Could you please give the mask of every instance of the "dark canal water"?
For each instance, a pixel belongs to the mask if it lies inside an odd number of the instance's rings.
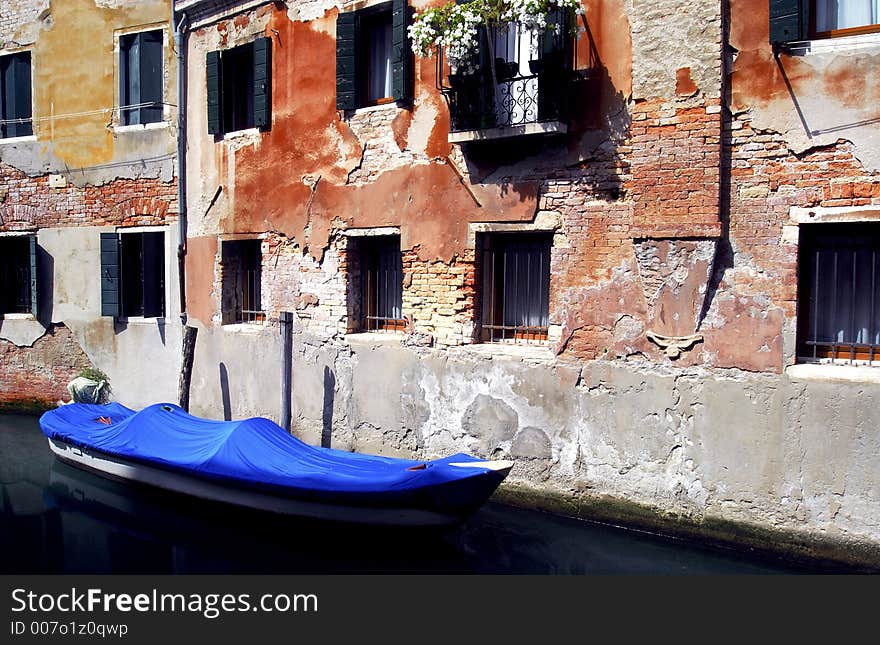
[[[35,416],[1,414],[0,427],[0,573],[237,573],[292,574],[354,573],[597,574],[751,574],[836,572],[824,563],[795,564],[759,557],[753,553],[713,549],[649,534],[490,503],[460,527],[443,532],[368,529],[300,521],[113,482],[58,462],[49,450]]]

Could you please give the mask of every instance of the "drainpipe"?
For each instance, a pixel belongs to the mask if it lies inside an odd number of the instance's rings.
[[[185,52],[188,22],[187,14],[181,12],[175,28],[174,39],[177,56],[177,101],[178,105],[177,128],[178,199],[179,240],[178,247],[178,270],[181,324],[185,327],[187,320],[185,273],[185,259],[187,248],[187,217],[186,194],[186,61]],[[172,7],[172,19],[176,17]]]

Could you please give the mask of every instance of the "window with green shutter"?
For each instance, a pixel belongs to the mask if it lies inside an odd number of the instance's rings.
[[[0,314],[20,313],[37,315],[37,250],[36,235],[14,235],[0,237]]]
[[[120,81],[120,121],[121,125],[142,124],[160,122],[163,116],[163,33],[161,29],[124,35],[119,38],[120,53],[119,77]]]
[[[210,134],[219,134],[256,127],[265,130],[271,128],[271,38],[260,38],[253,42],[229,49],[208,52],[206,60],[207,110],[208,130]]]
[[[813,39],[817,39],[873,33],[880,31],[880,0],[769,0],[770,34],[770,42],[777,45]]]
[[[408,104],[413,98],[413,56],[407,35],[407,28],[411,21],[412,10],[405,0],[394,0],[382,4],[352,12],[340,13],[337,19],[337,109],[347,110],[393,102]]]
[[[161,317],[165,315],[165,232],[151,232],[136,232],[102,233],[100,241],[102,316],[139,317]]]
[[[31,60],[31,52],[19,52],[0,56],[0,138],[8,138],[33,135],[32,119]]]

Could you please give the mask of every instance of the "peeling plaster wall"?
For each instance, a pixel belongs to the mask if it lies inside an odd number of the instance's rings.
[[[776,59],[768,43],[768,4],[759,0],[731,0],[730,46],[736,51],[731,80],[731,108],[736,112],[750,111],[753,129],[779,132],[794,153],[835,144],[840,138],[853,143],[853,155],[863,164],[866,173],[876,173],[880,168],[880,128],[876,125],[880,115],[880,45],[875,38],[871,46],[843,47],[826,53],[812,52],[805,55],[782,52]]]
[[[276,418],[281,405],[279,311],[294,311],[294,430],[309,441],[350,450],[429,457],[459,450],[517,460],[509,488],[533,491],[540,503],[577,515],[615,517],[615,508],[647,524],[677,520],[713,536],[764,546],[775,540],[789,550],[880,564],[876,440],[872,435],[877,384],[798,380],[783,370],[792,362],[797,248],[789,232],[791,206],[877,204],[876,179],[854,154],[865,144],[841,141],[800,155],[785,128],[764,130],[764,101],[757,90],[767,69],[747,79],[737,67],[749,62],[742,49],[731,72],[724,64],[727,6],[712,2],[584,2],[590,41],[598,62],[584,87],[567,136],[557,140],[528,138],[468,147],[448,144],[449,110],[434,86],[434,61],[417,59],[414,109],[389,106],[340,114],[334,108],[335,3],[288,2],[201,21],[189,40],[189,307],[201,330],[193,379],[193,411],[216,418],[260,414]],[[479,282],[474,233],[503,226],[552,231],[549,345],[512,348],[476,343]],[[253,40],[268,35],[273,41],[273,127],[224,139],[207,136],[204,59],[207,51]],[[351,334],[355,327],[348,229],[379,227],[400,230],[404,272],[402,305],[409,324],[404,334]],[[219,248],[222,238],[237,235],[261,237],[265,326],[220,325]],[[766,13],[731,3],[730,42],[746,37],[766,54]],[[675,360],[645,336],[650,330],[664,335],[701,337]],[[819,102],[819,84],[804,84]],[[418,9],[441,3],[415,2]]]
[[[141,0],[137,2],[109,2],[96,4],[93,0],[33,1],[13,3],[7,23],[1,23],[0,42],[8,50],[27,49],[32,55],[34,140],[0,144],[0,160],[33,176],[58,172],[77,186],[100,185],[118,178],[148,177],[171,181],[174,174],[175,128],[170,125],[157,129],[130,129],[124,132],[114,129],[119,120],[113,108],[118,106],[118,43],[114,35],[148,26],[164,30],[166,42],[164,64],[164,94],[166,102],[166,119],[173,123],[175,116],[171,108],[176,90],[176,60],[173,50],[169,0]]]
[[[3,2],[0,11],[0,51],[31,51],[34,137],[0,142],[0,232],[36,233],[38,249],[37,276],[39,302],[37,319],[7,319],[0,321],[0,339],[9,363],[19,366],[15,374],[3,374],[0,385],[7,401],[38,399],[50,404],[69,397],[65,385],[83,366],[96,366],[109,375],[115,399],[137,408],[161,400],[175,400],[180,341],[175,251],[177,243],[175,161],[176,58],[173,50],[169,0],[35,0]],[[100,234],[135,226],[163,227],[166,232],[165,265],[166,319],[117,321],[100,315]],[[118,35],[148,29],[164,31],[164,123],[120,128],[116,109],[119,105]]]

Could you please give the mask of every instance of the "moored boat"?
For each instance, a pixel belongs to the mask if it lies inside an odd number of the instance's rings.
[[[48,411],[39,419],[52,451],[63,461],[115,479],[140,483],[199,497],[268,511],[320,519],[369,524],[437,526],[455,525],[473,513],[490,497],[514,465],[509,461],[486,461],[461,453],[428,462],[354,453],[313,446],[299,440],[268,419],[258,417],[235,421],[217,421],[199,418],[170,403],[155,404],[136,412],[116,402],[104,405],[73,403]]]

